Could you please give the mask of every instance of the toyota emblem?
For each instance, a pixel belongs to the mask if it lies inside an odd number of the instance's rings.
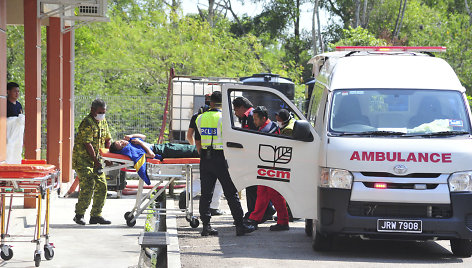
[[[393,169],[396,174],[405,174],[407,171],[408,170],[406,166],[404,165],[396,165]]]

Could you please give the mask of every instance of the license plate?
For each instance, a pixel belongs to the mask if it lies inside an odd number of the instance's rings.
[[[380,232],[391,232],[412,233],[422,233],[422,221],[420,220],[405,220],[385,219],[378,219],[377,222],[377,231]]]

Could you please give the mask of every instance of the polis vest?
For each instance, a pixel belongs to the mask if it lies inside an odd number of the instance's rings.
[[[201,136],[201,143],[203,150],[213,145],[213,149],[218,150],[223,150],[223,143],[221,129],[222,131],[222,115],[221,111],[214,110],[210,110],[198,116],[196,120],[196,124],[199,132]]]

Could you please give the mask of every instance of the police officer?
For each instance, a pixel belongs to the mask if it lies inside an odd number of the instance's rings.
[[[211,213],[210,212],[210,204],[217,179],[220,181],[227,201],[236,226],[236,235],[240,236],[255,230],[254,226],[249,226],[243,223],[243,212],[238,195],[237,190],[232,181],[229,173],[223,151],[222,130],[222,118],[221,105],[222,97],[220,91],[214,91],[211,96],[210,105],[211,109],[197,117],[196,123],[198,130],[195,134],[196,145],[201,157],[200,165],[201,191],[201,196],[199,206],[200,215],[203,225],[202,236],[214,235],[218,235],[218,231],[210,226]]]
[[[75,216],[73,220],[80,225],[85,225],[84,214],[90,203],[93,197],[93,203],[90,216],[89,224],[112,224],[101,216],[102,209],[106,198],[107,190],[106,176],[100,170],[102,167],[99,158],[99,148],[109,148],[111,137],[105,116],[106,110],[106,104],[102,99],[97,99],[92,102],[90,114],[84,118],[79,126],[74,145],[72,159],[72,163],[74,170],[78,173],[80,190],[78,200],[75,209]]]

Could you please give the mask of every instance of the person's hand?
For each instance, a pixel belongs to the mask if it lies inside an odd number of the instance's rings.
[[[130,141],[132,142],[131,143],[138,145],[142,145],[142,141],[139,139],[134,139]]]
[[[130,141],[129,140],[133,137],[131,135],[126,135],[124,136],[124,140]]]
[[[101,163],[97,160],[95,160],[94,163],[94,169],[97,170],[101,169],[102,167]]]
[[[107,166],[111,166],[112,164],[112,162],[107,160],[105,160],[105,165]]]

